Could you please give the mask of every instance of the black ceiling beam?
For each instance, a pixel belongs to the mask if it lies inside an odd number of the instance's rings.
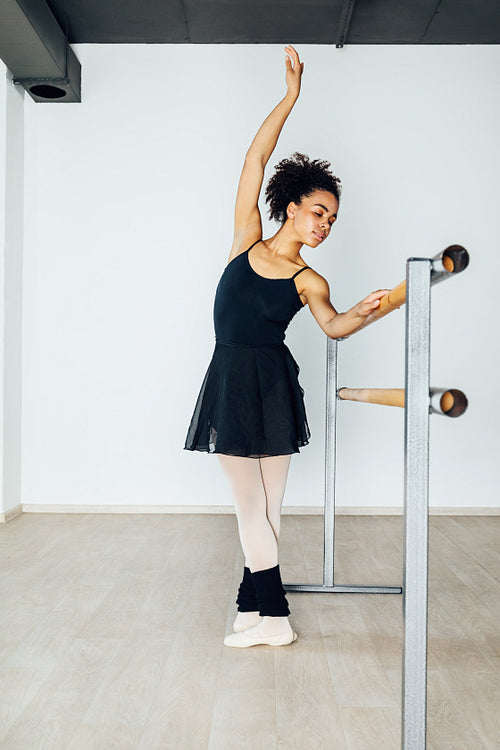
[[[36,102],[81,102],[81,66],[69,44],[65,33],[61,28],[44,0],[0,0],[0,56],[13,75],[14,83],[21,84]]]
[[[360,0],[354,4],[341,0],[45,0],[63,29],[69,18],[69,43],[116,44],[279,44],[290,42],[297,45],[308,44],[342,45],[437,44],[500,44],[500,0],[439,0],[416,0]]]

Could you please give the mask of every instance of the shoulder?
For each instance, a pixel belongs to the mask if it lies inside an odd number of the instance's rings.
[[[306,267],[297,278],[297,282],[305,293],[309,292],[311,294],[323,296],[324,295],[329,296],[329,285],[326,279],[313,269],[310,267]]]

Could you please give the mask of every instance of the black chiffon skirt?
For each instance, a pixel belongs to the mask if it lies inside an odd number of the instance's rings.
[[[310,432],[307,422],[303,396],[304,392],[298,381],[299,368],[285,344],[275,346],[247,347],[217,342],[199,394],[188,432],[184,448],[188,450],[256,458],[297,453],[299,448],[308,444]]]

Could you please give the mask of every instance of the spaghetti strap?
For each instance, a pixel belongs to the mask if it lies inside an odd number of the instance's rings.
[[[299,368],[284,341],[287,328],[294,317],[304,306],[298,288],[303,286],[291,280],[290,270],[302,271],[301,263],[276,259],[276,266],[285,278],[269,278],[254,271],[246,251],[237,254],[226,266],[217,285],[213,307],[213,318],[215,333],[215,348],[196,402],[184,446],[187,450],[254,458],[295,454],[308,443],[310,434],[304,404],[304,392],[298,380]]]
[[[303,271],[309,268],[307,265],[296,272],[296,273],[290,278],[295,279],[297,275],[298,275]]]
[[[248,253],[254,246],[256,244],[261,241],[261,238],[260,238],[252,244],[245,252]]]

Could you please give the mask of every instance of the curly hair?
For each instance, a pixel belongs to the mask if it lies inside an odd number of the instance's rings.
[[[287,221],[287,207],[291,201],[300,204],[302,198],[311,194],[316,190],[322,190],[330,192],[340,201],[341,187],[341,180],[332,174],[329,162],[317,159],[312,161],[306,155],[296,152],[291,157],[280,161],[275,168],[275,172],[268,182],[265,193],[266,201],[269,205],[269,217],[283,224]]]

